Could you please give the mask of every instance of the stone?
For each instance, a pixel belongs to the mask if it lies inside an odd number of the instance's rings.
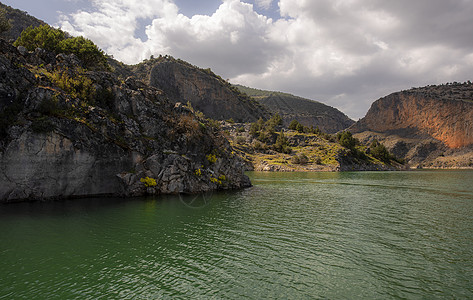
[[[18,46],[17,49],[20,54],[24,56],[28,53],[27,49],[23,46]]]

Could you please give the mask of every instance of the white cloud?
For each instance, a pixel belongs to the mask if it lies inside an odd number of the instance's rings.
[[[150,55],[169,54],[203,67],[210,67],[223,77],[232,81],[256,87],[285,91],[325,102],[342,110],[354,118],[363,116],[372,101],[390,92],[415,86],[452,81],[468,80],[472,73],[473,42],[471,38],[473,6],[469,1],[445,0],[390,1],[360,0],[280,0],[278,4],[282,18],[274,20],[257,13],[252,5],[239,0],[224,0],[212,15],[196,15],[190,18],[178,13],[178,7],[170,0],[147,0],[138,2],[130,0],[93,0],[94,10],[90,12],[81,11],[63,18],[62,27],[69,32],[86,36],[94,41],[107,52],[127,63],[136,63]],[[147,19],[151,20],[145,29],[147,39],[136,38],[139,22]],[[267,9],[272,5],[272,0],[255,0],[256,6]]]
[[[270,8],[273,1],[274,0],[257,0],[255,1],[259,8],[260,7],[264,9],[268,9]]]

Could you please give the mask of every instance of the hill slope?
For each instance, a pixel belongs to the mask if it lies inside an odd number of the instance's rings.
[[[152,86],[163,90],[174,103],[179,102],[186,104],[189,101],[196,110],[203,112],[206,116],[216,120],[223,120],[232,119],[238,122],[254,122],[260,118],[267,119],[270,115],[269,111],[257,102],[239,91],[219,76],[214,74],[210,69],[203,69],[199,68],[179,59],[175,59],[169,56],[159,56],[161,57],[148,60],[134,66],[130,66],[130,71],[135,77]]]
[[[470,158],[467,154],[473,146],[473,83],[455,83],[444,85],[430,86],[393,93],[374,102],[364,118],[359,121],[349,129],[362,139],[377,138],[388,141],[392,150],[401,158],[405,158],[413,164],[443,167],[470,167]],[[458,153],[463,153],[463,158],[454,160]],[[446,156],[452,156],[451,162]]]
[[[288,125],[292,120],[296,120],[306,126],[318,127],[323,131],[329,133],[334,133],[346,129],[355,122],[338,110],[319,102],[295,96],[290,94],[278,92],[260,90],[242,86],[237,84],[236,86],[240,91],[255,99],[268,108],[271,112],[280,114],[283,119],[284,124]]]
[[[29,15],[25,12],[11,7],[0,2],[0,8],[3,8],[6,12],[5,17],[10,20],[10,23],[12,26],[10,30],[1,34],[0,33],[0,38],[3,38],[7,40],[11,39],[16,40],[20,35],[23,30],[30,26],[36,27],[47,24],[46,23],[34,17]]]

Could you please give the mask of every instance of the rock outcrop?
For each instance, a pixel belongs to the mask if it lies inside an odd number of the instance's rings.
[[[316,101],[310,100],[285,93],[270,91],[266,91],[245,87],[237,84],[236,87],[262,104],[270,110],[273,114],[278,113],[282,118],[285,126],[289,125],[291,121],[296,120],[304,126],[309,126],[317,127],[324,132],[329,133],[335,133],[343,130],[354,124],[354,121],[337,109]]]
[[[130,196],[159,193],[193,193],[211,190],[239,188],[250,186],[249,178],[244,175],[242,161],[232,153],[232,149],[220,130],[204,119],[200,119],[184,106],[170,102],[162,91],[130,78],[124,81],[118,80],[115,74],[104,71],[89,71],[80,67],[80,62],[74,55],[54,54],[40,49],[22,54],[8,42],[0,41],[0,202],[24,200],[106,195]]]
[[[213,73],[210,69],[201,69],[181,60],[173,58],[169,56],[160,56],[159,58],[151,59],[132,67],[133,74],[136,78],[148,83],[152,86],[164,91],[171,101],[185,103],[190,102],[194,109],[201,112],[207,117],[217,120],[225,120],[232,119],[238,122],[254,122],[261,118],[266,119],[270,117],[270,113],[264,107],[254,100],[247,96],[241,93],[229,83]]]
[[[375,101],[366,115],[349,129],[359,138],[367,142],[375,138],[383,141],[390,151],[400,158],[404,158],[412,165],[421,165],[427,163],[435,166],[434,162],[439,156],[443,157],[447,154],[452,155],[457,151],[464,151],[473,145],[473,83],[454,83],[444,85],[423,87],[395,93]],[[454,161],[449,167],[455,167]]]

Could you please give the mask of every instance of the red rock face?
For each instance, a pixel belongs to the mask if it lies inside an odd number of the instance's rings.
[[[442,88],[442,93],[434,92],[426,92],[427,88],[421,91],[415,90],[404,92],[395,93],[375,101],[366,116],[351,128],[353,132],[360,132],[369,130],[379,132],[395,132],[400,135],[407,134],[427,134],[438,140],[442,141],[448,148],[459,148],[473,144],[473,102],[471,96],[470,88],[463,88],[460,96],[456,100],[454,97],[456,93],[446,92]]]

